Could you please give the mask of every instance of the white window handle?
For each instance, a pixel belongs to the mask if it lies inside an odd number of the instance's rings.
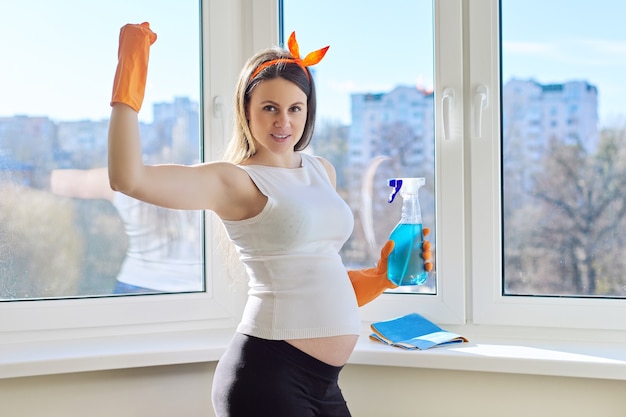
[[[443,128],[444,140],[450,139],[450,127],[451,119],[450,121],[451,114],[453,110],[455,102],[455,97],[454,90],[449,87],[443,89],[442,94],[442,106]]]
[[[474,97],[473,109],[474,115],[474,119],[473,123],[474,127],[474,137],[479,139],[482,135],[482,110],[486,108],[488,104],[488,91],[487,87],[483,85],[476,86]]]

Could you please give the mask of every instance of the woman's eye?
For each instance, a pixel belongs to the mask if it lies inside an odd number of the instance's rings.
[[[301,107],[297,106],[295,106],[291,108],[291,111],[294,112],[300,112],[302,110]]]
[[[276,110],[276,107],[271,105],[267,105],[262,108],[266,111],[270,111],[271,112]]]

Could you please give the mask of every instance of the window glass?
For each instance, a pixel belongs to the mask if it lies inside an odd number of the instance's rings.
[[[388,179],[396,177],[425,177],[425,184],[418,192],[424,226],[433,231],[428,238],[436,249],[435,216],[434,140],[433,51],[433,1],[423,0],[409,2],[398,0],[368,4],[366,8],[358,0],[304,2],[293,0],[283,0],[282,38],[285,44],[291,32],[295,31],[302,55],[327,45],[331,47],[321,63],[311,68],[317,88],[317,124],[310,150],[332,162],[337,172],[337,189],[354,211],[355,227],[352,236],[342,249],[342,256],[346,265],[351,268],[370,267],[378,260],[381,248],[401,217],[402,200],[399,196],[389,205],[388,198],[392,190],[388,185]],[[400,287],[397,291],[436,293],[436,266],[423,286]]]
[[[626,32],[620,29],[626,6],[607,0],[599,0],[591,4],[557,0],[548,2],[536,0],[503,0],[501,4],[502,64],[502,186],[504,274],[503,291],[505,295],[545,295],[592,297],[626,297],[626,237],[626,108],[623,103],[626,92]]]
[[[193,162],[200,161],[200,74],[199,53],[200,49],[199,4],[197,0],[184,0],[176,2],[126,1],[87,2],[72,0],[3,2],[0,17],[0,55],[4,58],[0,80],[0,257],[0,299],[5,301],[154,292],[160,293],[203,291],[203,213],[159,209],[111,192],[106,172],[107,136],[112,81],[116,66],[119,29],[125,24],[149,21],[163,37],[152,48],[146,95],[140,115],[144,157],[148,163]]]

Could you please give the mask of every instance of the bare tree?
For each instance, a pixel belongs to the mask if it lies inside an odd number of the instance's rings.
[[[626,187],[626,157],[624,131],[603,131],[597,152],[589,154],[581,144],[566,145],[556,141],[552,143],[543,161],[543,171],[534,178],[534,196],[540,203],[541,217],[534,234],[534,244],[543,250],[547,259],[558,260],[558,266],[543,267],[543,275],[554,273],[561,279],[562,291],[567,292],[570,288],[576,295],[598,295],[598,282],[609,280],[624,280],[620,276],[612,274],[611,259],[606,257],[607,250],[616,253],[623,251],[623,239],[617,239],[614,232],[626,215],[626,196],[623,191]],[[604,282],[602,292],[612,293],[617,287]],[[603,277],[598,275],[603,270]]]

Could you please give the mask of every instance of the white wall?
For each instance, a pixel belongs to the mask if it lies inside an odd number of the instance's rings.
[[[196,417],[213,417],[210,395],[212,379],[215,363],[192,364],[139,368],[6,379],[0,379],[0,414],[5,417]]]
[[[342,375],[342,389],[354,417],[380,417],[384,416],[405,417],[413,416],[428,417],[464,416],[469,417],[580,417],[626,417],[626,381],[616,381],[490,373],[390,367],[365,366],[347,366]]]
[[[626,417],[626,381],[616,381],[503,374],[357,365],[348,365],[341,375],[341,385],[354,417],[411,416],[436,417],[458,416],[477,417],[560,417]],[[0,379],[0,414],[8,417],[214,417],[210,402],[211,384],[215,363],[191,364],[6,379]]]

